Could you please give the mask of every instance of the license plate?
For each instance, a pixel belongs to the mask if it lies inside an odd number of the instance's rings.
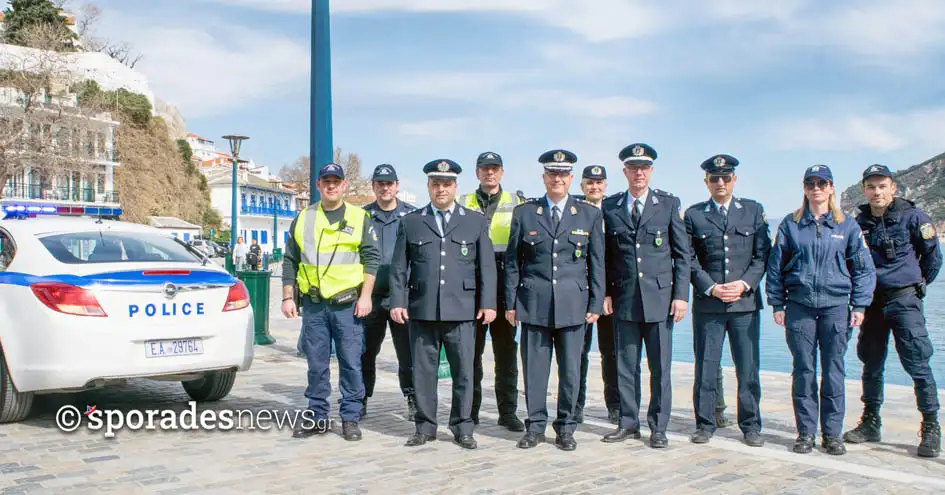
[[[198,338],[193,339],[161,340],[145,342],[145,350],[147,359],[148,358],[203,354],[202,339]]]

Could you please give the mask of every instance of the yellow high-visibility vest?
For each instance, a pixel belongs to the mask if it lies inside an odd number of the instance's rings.
[[[322,298],[329,298],[342,291],[360,286],[364,279],[364,272],[359,253],[366,216],[365,210],[356,206],[345,203],[344,228],[339,228],[341,223],[329,224],[320,202],[301,211],[299,215],[293,235],[301,254],[297,277],[298,288],[302,294],[307,294],[311,287],[318,287]]]
[[[502,192],[490,225],[490,238],[496,253],[504,253],[508,244],[513,210],[521,201],[519,197],[506,191]],[[485,214],[485,210],[481,206],[475,193],[472,193],[461,196],[459,203],[465,207]]]

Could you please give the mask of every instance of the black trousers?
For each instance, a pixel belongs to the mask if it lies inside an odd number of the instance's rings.
[[[720,365],[724,341],[727,333],[736,372],[738,387],[738,425],[743,432],[761,431],[760,402],[761,395],[759,354],[760,320],[759,312],[749,312],[723,314],[693,313],[693,330],[695,365],[695,376],[693,392],[693,400],[697,427],[714,432],[716,428],[715,414],[718,409],[718,397],[722,395],[720,384]]]
[[[612,315],[601,315],[596,324],[598,347],[601,361],[602,375],[604,386],[604,398],[607,409],[620,409],[620,399],[617,387],[617,377],[613,319]],[[586,332],[581,362],[581,383],[578,395],[578,404],[582,409],[586,403],[587,378],[589,367],[589,353],[592,343],[593,325],[589,325]]]
[[[441,348],[444,349],[450,367],[452,383],[452,396],[449,427],[454,436],[473,435],[474,425],[471,415],[472,401],[472,390],[471,383],[475,346],[475,321],[446,322],[415,320],[410,319],[408,323],[412,346],[413,368],[413,379],[415,390],[417,412],[415,420],[416,432],[434,437],[437,429],[437,376]]]
[[[585,324],[557,329],[523,324],[522,343],[522,357],[525,379],[525,391],[528,416],[525,422],[527,431],[541,434],[545,431],[548,417],[547,402],[547,392],[553,352],[556,356],[558,369],[558,389],[557,416],[553,423],[553,429],[557,434],[568,433],[573,434],[577,425],[574,419],[580,376],[580,356],[584,346]]]
[[[504,315],[506,310],[504,297],[501,293],[497,299],[496,319],[489,325],[483,325],[479,319],[476,323],[476,333],[474,375],[472,416],[477,419],[482,401],[482,383],[484,372],[482,363],[487,331],[491,334],[492,349],[494,354],[494,386],[499,415],[515,414],[517,410],[518,390],[518,344],[515,340],[516,327],[511,326]]]
[[[674,323],[671,318],[664,322],[648,323],[615,319],[617,367],[617,381],[621,404],[619,426],[628,429],[639,429],[639,410],[641,402],[641,362],[642,352],[645,345],[650,376],[650,388],[651,394],[647,414],[648,426],[652,432],[665,432],[668,426],[672,404],[671,372],[672,362],[672,330]]]
[[[398,375],[400,388],[405,397],[414,395],[409,329],[406,325],[397,323],[390,318],[388,309],[375,305],[373,311],[363,319],[365,334],[365,345],[362,357],[362,371],[365,389],[365,397],[372,397],[376,381],[376,359],[380,351],[385,338],[388,325],[390,326],[392,339],[398,363]]]

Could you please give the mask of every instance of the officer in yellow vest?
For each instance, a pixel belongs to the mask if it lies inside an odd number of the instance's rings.
[[[308,362],[308,384],[305,393],[316,421],[300,421],[293,433],[294,437],[306,437],[327,432],[329,428],[330,356],[331,342],[335,344],[339,365],[340,414],[344,439],[351,441],[362,439],[359,424],[362,401],[365,393],[361,369],[361,360],[364,342],[363,318],[372,312],[372,292],[381,256],[373,224],[365,210],[342,201],[347,188],[343,168],[336,164],[327,164],[320,170],[316,184],[321,195],[320,201],[302,211],[292,222],[283,265],[283,291],[282,312],[288,318],[298,317],[298,309],[294,299],[294,285],[298,285],[302,301],[301,345]]]
[[[499,414],[498,424],[512,431],[524,431],[525,425],[516,415],[518,391],[518,346],[515,340],[516,328],[504,318],[498,317],[490,324],[477,323],[476,352],[474,371],[474,387],[472,416],[474,423],[479,424],[479,412],[482,400],[483,357],[487,328],[491,336],[494,357],[495,391]],[[504,257],[511,227],[513,209],[523,201],[518,196],[503,190],[500,184],[504,171],[501,155],[493,152],[485,152],[478,155],[476,175],[481,185],[475,192],[461,196],[457,202],[468,209],[482,213],[490,226],[490,238],[493,244],[498,272],[497,314],[503,315],[506,309],[502,283],[504,275]]]

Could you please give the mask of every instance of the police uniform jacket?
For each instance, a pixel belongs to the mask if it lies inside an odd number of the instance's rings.
[[[682,216],[680,199],[671,194],[657,189],[649,189],[638,227],[634,227],[628,208],[628,199],[632,203],[633,199],[625,192],[606,198],[602,203],[602,208],[606,232],[607,295],[612,297],[615,317],[627,321],[656,323],[666,321],[670,312],[672,300],[689,300],[691,250],[690,243]],[[637,298],[641,298],[641,304],[637,304]]]
[[[727,213],[727,224],[712,200],[698,203],[688,208],[685,214],[686,229],[690,237],[693,253],[691,267],[691,280],[693,287],[693,312],[708,313],[727,313],[756,311],[763,308],[762,293],[760,282],[765,273],[767,260],[771,247],[771,240],[762,205],[752,200],[741,198],[731,198]],[[749,286],[738,301],[726,303],[708,293],[712,286],[740,280]]]
[[[875,219],[872,215],[868,204],[859,207],[860,211],[856,219],[867,241],[876,268],[877,290],[902,288],[924,282],[931,283],[937,276],[942,264],[942,256],[936,231],[929,216],[910,201],[902,198],[895,198],[881,219]]]
[[[474,321],[478,309],[496,309],[497,279],[494,253],[489,234],[489,225],[483,215],[454,203],[451,215],[444,234],[440,234],[436,218],[436,210],[429,205],[413,211],[402,217],[398,231],[391,267],[391,308],[408,308],[408,318],[415,320],[446,321]]]
[[[513,212],[510,237],[505,259],[505,294],[509,309],[515,309],[517,320],[527,324],[552,328],[561,328],[583,324],[587,313],[602,314],[605,288],[604,243],[601,211],[590,204],[569,196],[562,212],[557,230],[553,225],[552,210],[548,206],[546,197],[518,205]]]
[[[401,218],[410,212],[416,210],[416,207],[396,199],[397,205],[388,216],[382,211],[377,202],[372,202],[364,207],[374,226],[378,241],[381,258],[373,291],[373,295],[380,299],[380,305],[384,308],[389,309],[390,297],[390,265],[394,252],[398,228]]]

